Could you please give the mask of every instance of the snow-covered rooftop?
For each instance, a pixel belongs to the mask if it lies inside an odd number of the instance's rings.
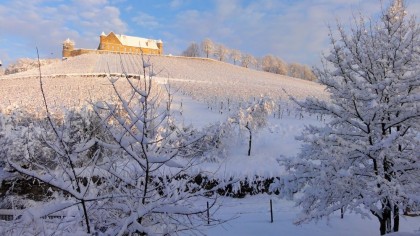
[[[158,43],[162,42],[160,40],[156,40],[143,38],[131,36],[116,34],[117,37],[124,46],[141,47],[143,48],[158,49],[157,43]]]
[[[65,44],[73,44],[73,45],[76,43],[68,38],[62,43]]]

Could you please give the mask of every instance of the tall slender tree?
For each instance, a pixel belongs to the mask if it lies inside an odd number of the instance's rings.
[[[206,56],[206,58],[210,58],[209,57],[213,52],[214,48],[214,44],[213,41],[208,38],[206,38],[206,40],[205,38],[201,44],[201,48],[203,52]]]
[[[189,57],[200,57],[200,48],[198,44],[194,42],[190,44],[187,49],[182,52],[182,56]]]
[[[250,67],[256,60],[255,57],[250,54],[246,53],[247,54],[242,54],[241,63],[242,66],[246,68]]]
[[[232,49],[230,52],[229,56],[230,58],[234,63],[235,66],[237,62],[240,61],[241,57],[242,56],[240,51],[236,49]]]
[[[220,61],[225,61],[227,56],[229,55],[229,51],[231,51],[223,45],[221,44],[219,44],[215,46],[213,53],[216,58]]]

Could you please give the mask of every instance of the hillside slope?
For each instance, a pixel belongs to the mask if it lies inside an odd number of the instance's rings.
[[[145,60],[149,60],[157,74],[157,79],[166,83],[168,78],[171,84],[185,94],[200,100],[200,97],[223,97],[243,99],[262,95],[266,95],[276,99],[288,97],[284,91],[291,95],[301,99],[309,96],[327,99],[327,94],[322,86],[313,82],[254,70],[210,59],[163,56],[145,56]],[[47,96],[52,103],[63,106],[79,104],[88,99],[105,99],[112,92],[107,78],[100,77],[109,74],[120,74],[124,71],[129,74],[136,75],[141,74],[142,62],[140,55],[94,54],[86,54],[41,67],[44,84],[47,90]],[[3,107],[9,105],[16,105],[42,104],[41,100],[38,77],[39,73],[38,68],[24,72],[0,77],[0,91],[2,95],[0,99]]]

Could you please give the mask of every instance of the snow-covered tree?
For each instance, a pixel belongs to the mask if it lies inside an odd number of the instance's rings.
[[[261,57],[255,57],[255,61],[254,68],[257,70],[262,71],[263,65],[263,58]]]
[[[403,209],[409,208],[420,202],[420,141],[419,137],[420,121],[420,59],[419,55],[420,41],[420,28],[414,17],[407,19],[403,1],[396,1],[374,22],[368,21],[363,17],[356,19],[350,32],[338,25],[338,36],[330,32],[332,50],[325,58],[323,69],[317,71],[319,82],[325,85],[331,94],[331,103],[313,99],[298,103],[309,112],[330,116],[330,122],[324,127],[308,127],[299,138],[306,143],[298,157],[284,161],[289,173],[280,180],[276,185],[282,194],[290,196],[297,192],[301,193],[297,199],[297,205],[302,207],[302,215],[298,218],[297,224],[326,217],[336,211],[341,209],[366,215],[371,214],[379,220],[381,235],[399,230],[399,215]]]
[[[201,48],[202,52],[206,55],[206,58],[210,58],[209,57],[213,52],[214,48],[214,44],[212,40],[208,38],[207,38],[203,40],[201,44]]]
[[[223,45],[222,44],[218,44],[214,46],[213,54],[217,59],[217,60],[221,61],[225,61],[227,57],[229,54],[230,50]]]
[[[88,107],[78,111],[65,111],[65,114],[52,114],[46,101],[41,79],[41,89],[48,116],[37,123],[35,118],[29,115],[0,116],[0,157],[6,159],[7,163],[0,162],[0,167],[23,176],[29,180],[36,180],[48,188],[50,195],[41,198],[40,202],[27,207],[21,217],[15,220],[11,227],[2,228],[0,232],[10,235],[23,234],[62,234],[88,235],[92,234],[115,235],[133,234],[146,235],[171,235],[184,230],[193,231],[207,223],[208,217],[207,213],[215,204],[215,197],[211,197],[218,186],[204,189],[195,179],[196,175],[201,175],[200,171],[189,171],[191,167],[201,160],[200,155],[219,142],[220,134],[208,135],[190,128],[177,126],[170,111],[170,98],[152,79],[155,74],[149,61],[142,60],[143,76],[132,78],[126,74],[119,78],[110,78],[110,82],[115,90],[117,99],[113,101],[91,102],[94,108]],[[46,216],[57,212],[62,217],[52,221]],[[210,219],[212,224],[217,224],[218,220]],[[207,200],[211,206],[206,205]]]
[[[67,111],[62,118],[51,115],[38,121],[28,114],[24,115],[15,113],[8,115],[3,125],[4,137],[2,138],[5,145],[0,153],[7,158],[7,170],[18,173],[22,176],[15,180],[19,181],[24,179],[36,181],[51,189],[52,196],[46,196],[38,203],[27,208],[22,217],[17,220],[9,233],[17,232],[40,233],[46,233],[42,227],[44,223],[41,218],[53,213],[60,212],[68,217],[65,224],[57,224],[54,231],[58,234],[75,233],[84,227],[87,234],[95,231],[95,227],[92,223],[96,209],[92,206],[92,202],[96,201],[101,193],[101,199],[107,197],[106,191],[102,192],[99,184],[101,177],[97,171],[101,168],[97,166],[105,152],[105,149],[95,144],[95,138],[106,140],[98,119],[91,109],[84,108],[79,111]],[[30,201],[41,196],[31,196]]]
[[[307,80],[312,81],[316,81],[317,79],[317,77],[311,68],[306,65],[303,65],[303,70],[302,68],[303,73],[301,74],[303,74],[303,78],[301,78]]]
[[[317,78],[314,72],[306,65],[302,65],[298,63],[291,63],[288,67],[288,75],[292,77],[298,78],[306,80],[313,81],[317,80]]]
[[[200,55],[200,48],[198,44],[194,42],[190,44],[186,50],[182,52],[182,56],[189,57],[199,57]]]
[[[236,49],[232,49],[230,52],[229,56],[230,58],[234,63],[235,66],[237,62],[240,61],[241,57],[241,53],[240,51]]]
[[[261,96],[260,98],[251,101],[244,107],[239,109],[238,114],[230,118],[231,122],[239,125],[240,130],[246,129],[249,135],[248,144],[248,151],[247,153],[249,157],[251,155],[252,143],[253,134],[254,134],[260,129],[264,127],[268,124],[268,116],[273,110],[274,106],[274,102],[270,98]]]
[[[101,226],[108,228],[105,234],[116,235],[130,234],[151,235],[171,235],[180,231],[193,230],[207,221],[205,199],[211,202],[210,207],[214,206],[215,200],[208,197],[216,189],[204,190],[194,180],[195,176],[201,172],[189,172],[190,168],[197,163],[198,158],[190,158],[202,150],[201,141],[205,136],[197,135],[187,129],[177,126],[166,99],[166,93],[152,80],[156,73],[149,61],[142,57],[143,75],[138,78],[129,78],[125,76],[118,78],[109,78],[118,97],[118,103],[102,102],[95,104],[95,110],[114,139],[113,143],[101,143],[102,146],[118,150],[123,150],[123,156],[110,156],[107,168],[112,175],[113,194],[120,197],[105,200],[107,206],[101,215]],[[117,83],[127,83],[130,89],[119,89]]]
[[[250,54],[246,53],[247,54],[243,54],[241,58],[241,65],[246,68],[248,68],[256,62],[256,61],[255,57]]]
[[[90,108],[83,108],[79,111],[73,110],[67,110],[62,114],[53,114],[48,106],[41,76],[40,77],[40,86],[45,108],[46,117],[37,118],[29,114],[23,116],[15,113],[2,120],[0,130],[2,141],[5,145],[0,150],[0,154],[8,161],[5,169],[19,174],[21,179],[31,180],[49,188],[53,194],[48,198],[42,198],[39,203],[27,208],[20,218],[16,220],[14,225],[9,229],[3,229],[8,234],[50,234],[47,232],[54,232],[58,234],[67,234],[79,232],[83,227],[88,235],[97,229],[93,223],[99,199],[107,198],[109,192],[105,185],[101,185],[102,177],[99,164],[106,150],[97,145],[96,139],[107,140],[105,132],[101,127],[99,120]],[[60,212],[66,215],[66,223],[58,222],[52,229],[44,225],[44,221],[49,214]],[[41,61],[38,57],[38,67],[41,74]]]
[[[262,62],[262,67],[263,71],[284,75],[286,75],[288,71],[286,63],[282,60],[272,55],[267,55],[263,57]]]
[[[288,75],[295,78],[301,78],[303,77],[303,73],[302,66],[298,63],[290,63],[288,67]]]

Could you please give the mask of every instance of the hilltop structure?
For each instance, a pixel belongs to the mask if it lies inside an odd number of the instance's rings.
[[[103,32],[100,36],[100,42],[97,50],[91,49],[74,49],[75,42],[69,39],[68,39],[63,42],[63,47],[62,54],[63,58],[67,58],[84,54],[92,54],[115,53],[123,53],[138,54],[142,53],[146,54],[163,55],[163,42],[160,40],[156,40],[124,35],[118,34],[111,32],[107,35]]]

